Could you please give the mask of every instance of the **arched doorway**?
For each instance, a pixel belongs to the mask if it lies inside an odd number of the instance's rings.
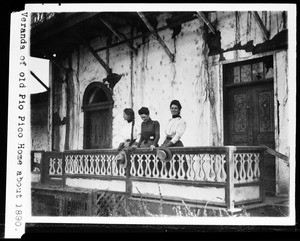
[[[112,96],[109,89],[102,83],[96,82],[92,82],[86,89],[83,98],[83,104],[82,108],[84,112],[84,149],[104,149],[112,147],[112,111],[113,103]]]

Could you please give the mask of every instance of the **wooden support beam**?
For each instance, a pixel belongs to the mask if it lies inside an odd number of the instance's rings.
[[[156,33],[157,32],[163,31],[167,29],[173,28],[184,23],[191,21],[197,18],[196,16],[192,15],[180,21],[177,21],[169,25],[166,25],[156,29]],[[95,48],[96,52],[99,52],[107,49],[110,48],[117,46],[121,44],[123,44],[127,41],[122,40],[124,41],[119,41],[119,42],[108,45],[107,46],[96,49]],[[134,36],[127,40],[129,41],[129,42],[134,40],[137,39],[149,36],[151,33],[150,31],[145,33],[139,34]]]
[[[174,59],[174,56],[168,48],[164,42],[155,30],[151,25],[144,14],[142,12],[138,12],[138,14],[145,24],[150,31],[156,38],[163,47],[165,50],[167,54],[173,63]]]
[[[61,70],[67,75],[69,70],[70,69],[66,68],[57,62],[54,58],[50,57],[49,56],[50,61],[54,63],[55,67],[56,66]]]
[[[132,45],[131,41],[128,40],[125,36],[125,35],[116,30],[112,25],[105,20],[103,18],[99,17],[99,20],[109,28],[113,34],[115,34],[120,40],[124,40],[128,46],[135,55],[137,55],[137,49]]]
[[[269,40],[269,33],[266,28],[261,19],[257,11],[251,11],[251,12],[253,15],[255,19],[258,24],[258,25],[261,30],[263,34],[263,36],[265,40]]]
[[[108,73],[109,74],[110,74],[112,73],[112,69],[108,67],[108,65],[102,60],[98,54],[89,44],[85,39],[80,36],[77,32],[73,31],[74,35],[87,47],[92,54],[104,68]]]
[[[199,20],[203,20],[208,27],[211,31],[212,32],[214,33],[212,34],[216,34],[216,30],[215,29],[211,23],[206,17],[204,13],[202,12],[197,11],[197,16]]]
[[[33,72],[33,71],[30,70],[30,74],[45,88],[46,88],[47,91],[49,91],[49,87],[44,84]]]

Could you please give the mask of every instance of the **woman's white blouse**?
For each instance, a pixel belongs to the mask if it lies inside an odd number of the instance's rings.
[[[119,143],[121,142],[125,142],[126,140],[131,139],[131,133],[132,123],[133,122],[129,123],[126,121],[125,120],[122,124],[122,127],[120,133],[120,138]],[[139,135],[140,129],[139,131],[139,127],[137,123],[135,123],[133,133],[133,139],[137,139]]]
[[[184,133],[186,129],[186,121],[179,117],[175,117],[177,118],[171,118],[168,122],[165,131],[166,136],[172,138],[171,141],[174,144],[181,138]]]

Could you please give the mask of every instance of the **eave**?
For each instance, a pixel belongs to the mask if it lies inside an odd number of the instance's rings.
[[[96,38],[105,36],[111,40],[107,42],[105,46],[101,46],[97,49],[93,49],[97,52],[122,44],[126,44],[134,53],[137,53],[138,49],[134,46],[132,41],[138,38],[152,35],[154,30],[157,35],[163,30],[176,27],[186,22],[196,19],[196,12],[170,12],[171,17],[167,19],[167,24],[161,27],[157,28],[156,16],[162,13],[152,12],[144,12],[145,16],[153,28],[152,31],[148,29],[144,22],[136,12],[116,12],[112,13],[104,12],[81,12],[79,13],[60,13],[56,14],[51,18],[32,27],[31,36],[31,56],[42,58],[51,58],[53,55],[63,57],[61,56],[66,56],[81,45],[84,44],[82,40],[87,43]],[[129,26],[136,29],[138,31],[134,34],[129,34],[125,35],[122,31]],[[81,39],[74,35],[74,33],[80,34]]]

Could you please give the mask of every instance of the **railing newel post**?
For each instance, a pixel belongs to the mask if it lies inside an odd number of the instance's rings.
[[[132,184],[130,172],[131,166],[131,152],[126,152],[126,155],[127,163],[125,171],[126,181],[126,193],[128,194],[128,198],[131,195],[132,191]]]
[[[49,152],[44,152],[43,154],[42,152],[41,161],[41,182],[42,184],[46,184],[47,181],[48,183],[49,177]]]
[[[31,150],[31,173],[34,169],[34,160],[35,152]]]
[[[227,208],[229,211],[234,210],[234,204],[235,200],[234,193],[234,153],[236,149],[234,146],[228,146],[227,155],[226,154],[227,170],[227,178],[226,197],[226,204]]]
[[[40,171],[39,170],[41,176],[42,168],[42,163],[43,157],[45,154],[45,150],[42,150],[41,153],[40,163],[38,164],[38,168]]]
[[[66,183],[65,168],[66,163],[65,160],[65,152],[63,152],[62,155],[62,187],[66,187]]]
[[[265,171],[264,154],[264,150],[261,150],[260,153],[260,161],[259,165],[260,171],[260,181],[261,179],[260,192],[261,200],[264,201],[265,199],[265,183],[264,178],[265,180],[264,176]]]

